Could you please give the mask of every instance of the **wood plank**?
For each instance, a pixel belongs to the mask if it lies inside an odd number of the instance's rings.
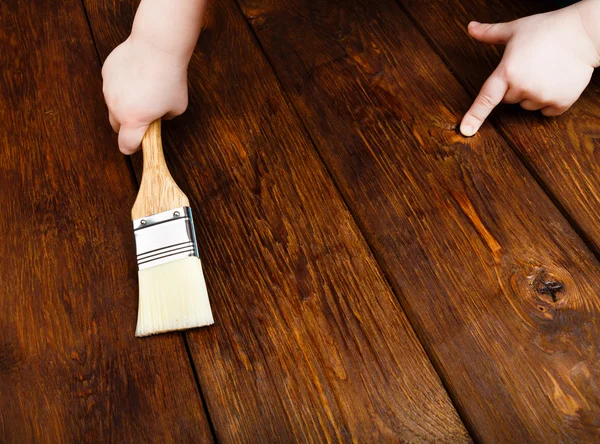
[[[275,78],[233,2],[216,1],[208,13],[201,38],[190,67],[190,107],[184,116],[165,126],[166,155],[175,176],[190,197],[196,210],[197,233],[215,317],[215,327],[187,333],[218,440],[228,441],[291,442],[468,441],[468,437],[439,380],[352,219],[300,125],[284,101]],[[127,35],[135,9],[135,2],[85,1],[102,58]]]
[[[597,436],[600,416],[599,356],[600,265],[502,139],[488,124],[476,138],[466,140],[456,133],[456,125],[471,100],[415,27],[394,2],[291,0],[284,1],[244,0],[241,6],[266,53],[390,281],[419,336],[433,358],[457,407],[477,438],[491,442],[588,441]]]
[[[129,213],[135,195],[134,183],[123,159],[117,150],[106,121],[106,110],[102,100],[99,64],[80,1],[1,2],[0,10],[0,190],[0,441],[4,443],[113,442],[211,442],[212,437],[181,335],[162,336],[145,342],[134,338],[137,303],[136,265]]]
[[[540,114],[523,111],[518,105],[501,105],[492,115],[492,119],[522,158],[574,221],[596,252],[600,254],[600,173],[597,149],[600,139],[600,102],[597,97],[600,90],[600,76],[596,73],[587,89],[573,107],[565,114],[557,118],[546,118]],[[516,2],[487,1],[483,3],[476,0],[453,0],[449,2],[400,0],[414,20],[424,29],[437,49],[473,97],[500,60],[503,48],[484,44],[471,39],[465,31],[469,21],[474,19],[485,22],[509,21],[521,17],[560,8],[559,4],[565,2],[532,0]],[[465,71],[464,66],[472,67]]]

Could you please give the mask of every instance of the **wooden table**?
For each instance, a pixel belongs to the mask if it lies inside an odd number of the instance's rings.
[[[101,93],[100,63],[128,34],[137,4],[132,0],[10,1],[0,4],[0,440],[4,442],[393,442],[592,442],[600,437],[600,112],[598,75],[567,115],[550,119],[509,106],[499,107],[477,136],[466,140],[456,132],[457,123],[501,55],[501,50],[472,41],[465,32],[467,22],[508,20],[553,7],[546,1],[368,0],[215,0],[211,5],[190,68],[190,106],[185,115],[164,126],[167,161],[194,206],[199,243],[216,322],[213,327],[143,339],[133,338],[137,308],[137,274],[129,213],[138,185],[140,157],[124,158],[117,149]]]

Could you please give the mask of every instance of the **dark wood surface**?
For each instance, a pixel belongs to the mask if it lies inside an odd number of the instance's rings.
[[[565,115],[551,119],[543,117],[540,113],[525,112],[516,105],[502,105],[492,114],[492,120],[526,163],[529,169],[544,183],[546,188],[568,215],[598,255],[600,251],[600,170],[597,166],[599,162],[600,132],[600,77],[597,72],[590,85],[576,103]],[[509,21],[520,17],[564,7],[565,2],[525,0],[516,2],[509,9],[503,1],[483,2],[476,0],[452,0],[444,3],[430,0],[399,0],[416,23],[425,31],[433,45],[469,92],[473,98],[485,80],[497,65],[502,53],[502,48],[484,44],[471,39],[465,31],[468,21],[493,22]]]
[[[181,336],[163,335],[151,341],[135,340],[137,274],[129,214],[135,195],[135,183],[106,126],[106,110],[101,93],[100,66],[80,1],[9,2],[0,5],[0,293],[0,443],[151,442],[211,442],[211,432]]]
[[[444,440],[461,442],[469,439],[437,376],[338,193],[301,126],[282,97],[275,77],[252,38],[251,32],[232,2],[215,2],[207,15],[203,32],[190,67],[190,108],[184,117],[167,126],[164,137],[173,174],[189,195],[196,212],[197,233],[215,317],[215,327],[187,333],[210,416],[218,439],[226,441],[289,442],[295,439],[314,441]],[[87,1],[86,5],[101,57],[105,57],[130,29],[134,9],[130,3],[117,10],[111,2]]]
[[[546,8],[545,2],[457,2],[293,0],[217,0],[212,3],[190,67],[190,108],[183,116],[164,125],[165,152],[174,176],[191,199],[216,325],[209,328],[136,340],[133,336],[137,306],[137,280],[129,215],[140,172],[140,155],[133,156],[134,175],[117,149],[101,97],[100,62],[128,35],[137,1],[71,0],[62,3],[9,1],[0,5],[0,147],[0,428],[0,442],[307,442],[460,442],[474,439],[492,442],[591,442],[600,432],[599,310],[600,265],[577,231],[597,251],[595,150],[600,129],[596,82],[568,116],[549,120],[506,107],[474,139],[464,139],[455,132],[456,124],[500,52],[469,41],[462,27],[472,18],[508,17]]]
[[[588,441],[598,434],[600,425],[599,350],[600,268],[598,262],[492,126],[487,124],[476,138],[464,139],[454,129],[471,99],[410,20],[393,1],[344,1],[289,0],[284,2],[244,0],[242,8],[288,94],[310,134],[423,343],[429,351],[451,395],[475,437],[492,442],[529,442],[543,439]],[[520,134],[528,132],[525,120]],[[539,139],[537,149],[546,149]]]

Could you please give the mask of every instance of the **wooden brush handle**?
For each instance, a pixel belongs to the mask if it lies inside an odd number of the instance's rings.
[[[141,185],[135,202],[132,209],[132,220],[180,207],[189,205],[189,200],[176,184],[171,175],[166,164],[162,148],[161,131],[161,121],[157,120],[151,123],[142,140],[143,164],[143,171]]]

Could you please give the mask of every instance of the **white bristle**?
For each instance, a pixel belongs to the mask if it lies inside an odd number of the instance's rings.
[[[139,305],[137,326],[135,336],[140,337],[165,332],[204,326],[213,324],[213,319],[200,261],[197,257],[188,257],[145,269],[139,270]]]

